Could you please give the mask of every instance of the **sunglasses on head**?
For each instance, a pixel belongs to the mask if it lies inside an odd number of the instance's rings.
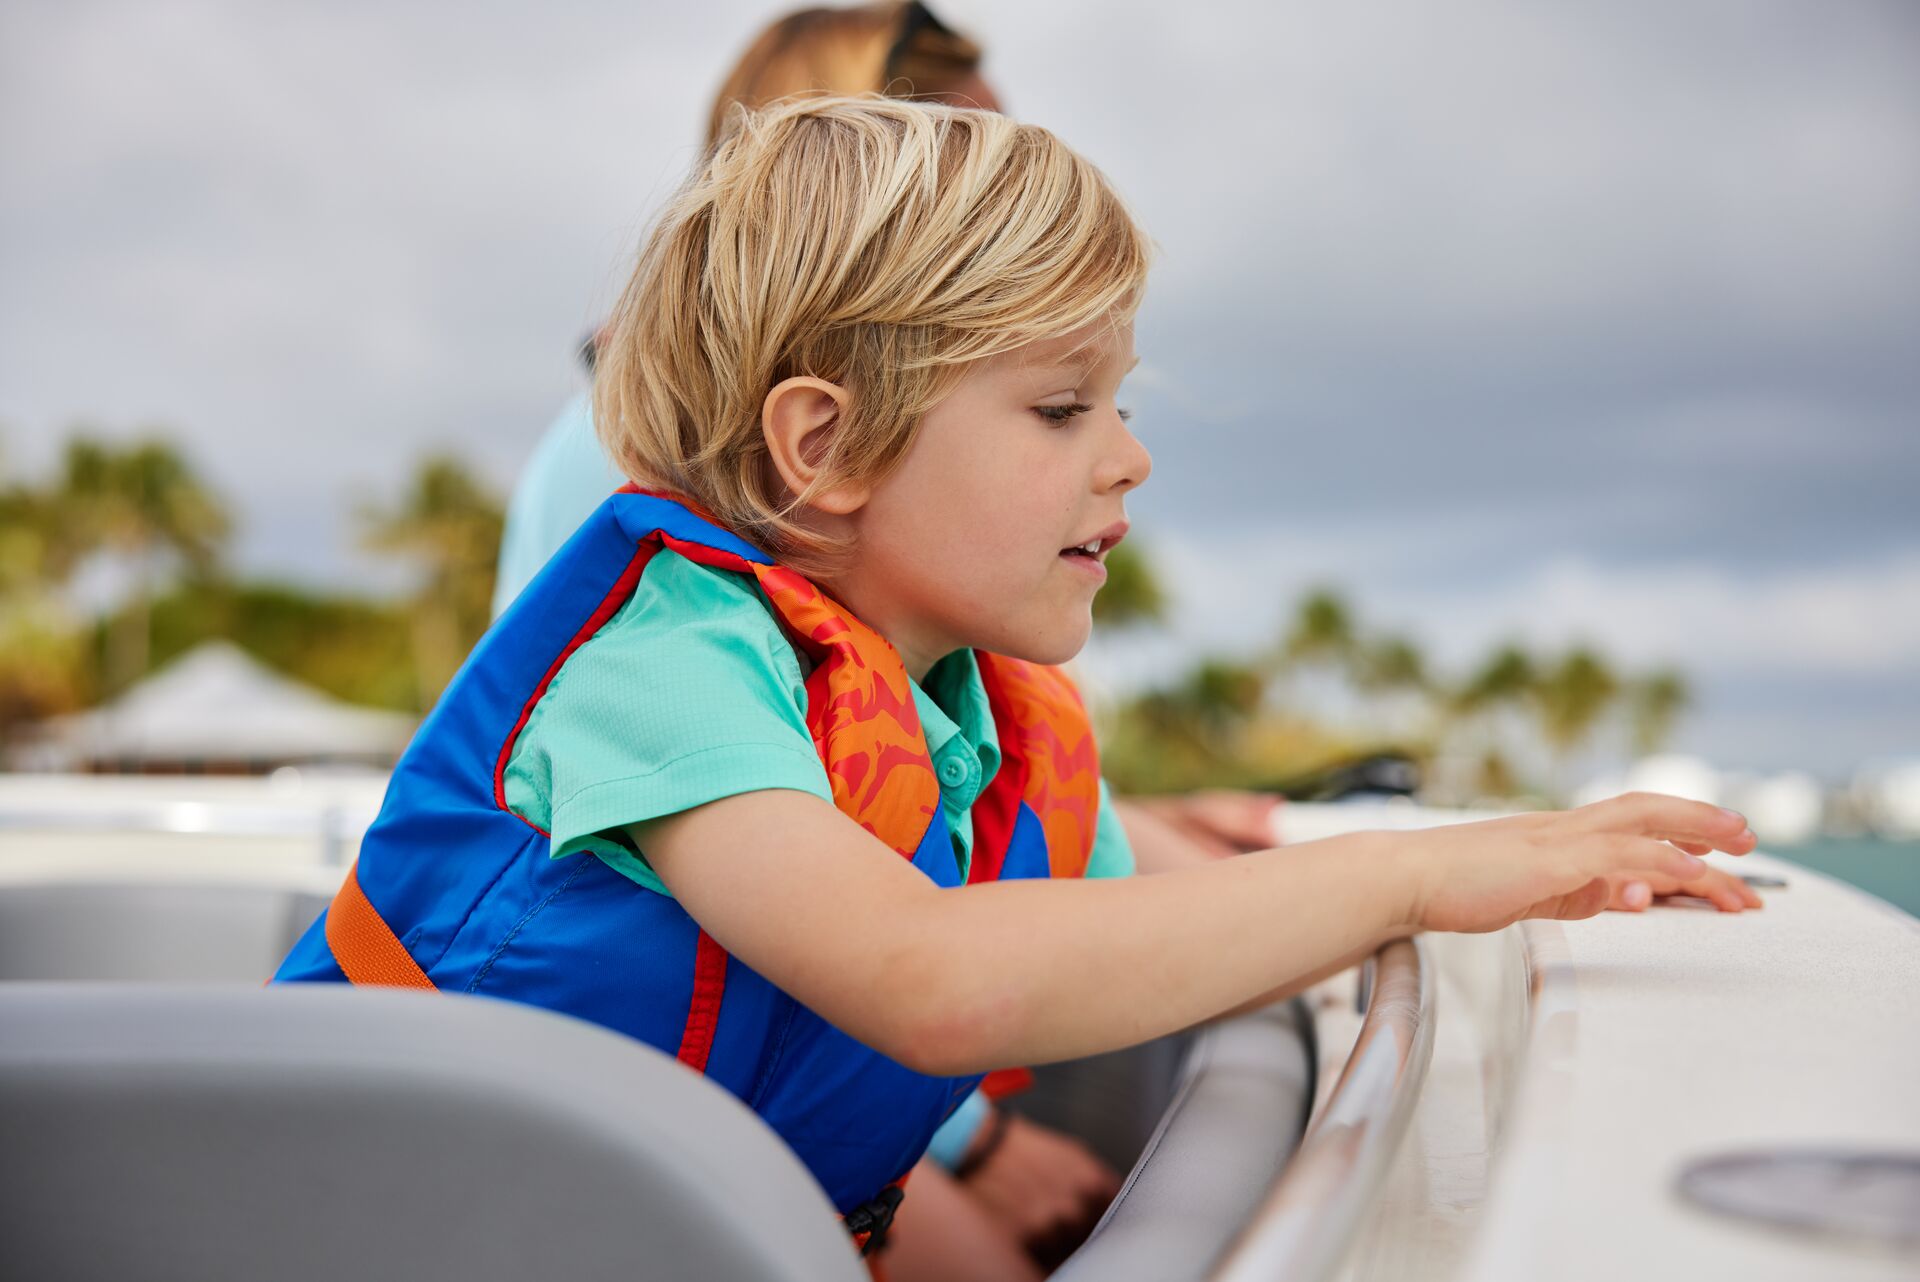
[[[901,11],[900,28],[889,49],[883,64],[885,83],[890,84],[898,75],[900,65],[918,37],[925,31],[952,37],[954,32],[918,0],[910,0]]]

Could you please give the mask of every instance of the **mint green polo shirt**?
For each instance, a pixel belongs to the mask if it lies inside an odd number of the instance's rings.
[[[590,853],[651,892],[671,895],[623,829],[734,794],[769,788],[793,789],[833,801],[829,781],[806,726],[804,674],[769,605],[749,580],[663,551],[652,559],[631,600],[563,664],[514,745],[503,785],[509,808],[551,833],[553,857]],[[972,805],[1000,766],[1000,751],[978,666],[972,651],[959,651],[940,661],[912,688],[963,881],[973,853]],[[1134,858],[1103,781],[1088,878],[1132,874]]]

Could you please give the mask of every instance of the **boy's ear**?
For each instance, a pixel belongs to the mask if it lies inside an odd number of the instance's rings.
[[[790,494],[799,495],[820,476],[833,436],[851,399],[845,388],[818,378],[798,376],[785,379],[770,390],[763,404],[762,428],[772,464]],[[867,501],[871,489],[864,485],[842,485],[814,496],[809,505],[832,515],[850,515]]]

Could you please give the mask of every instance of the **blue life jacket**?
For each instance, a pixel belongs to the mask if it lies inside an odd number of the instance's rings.
[[[553,860],[549,835],[505,806],[504,774],[516,737],[562,664],[628,601],[652,557],[663,549],[757,580],[794,645],[810,659],[808,721],[840,809],[888,843],[938,886],[955,887],[961,878],[904,668],[892,647],[801,577],[672,498],[628,490],[606,500],[481,640],[403,754],[342,892],[281,964],[274,981],[393,984],[495,996],[569,1013],[641,1039],[707,1074],[761,1116],[794,1149],[843,1215],[904,1175],[924,1153],[936,1129],[982,1078],[921,1075],[849,1036],[720,948],[673,898],[646,889],[592,856]],[[1097,814],[1097,760],[1079,697],[1058,671],[982,653],[981,667],[1002,748],[1002,767],[976,803],[973,880],[1083,874]]]

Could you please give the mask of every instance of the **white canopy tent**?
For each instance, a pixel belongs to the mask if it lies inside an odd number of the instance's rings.
[[[101,708],[49,721],[21,764],[40,769],[101,768],[131,770],[171,769],[258,770],[304,762],[346,762],[390,766],[404,747],[418,722],[412,715],[352,705],[275,672],[230,642],[210,641],[187,653]]]

